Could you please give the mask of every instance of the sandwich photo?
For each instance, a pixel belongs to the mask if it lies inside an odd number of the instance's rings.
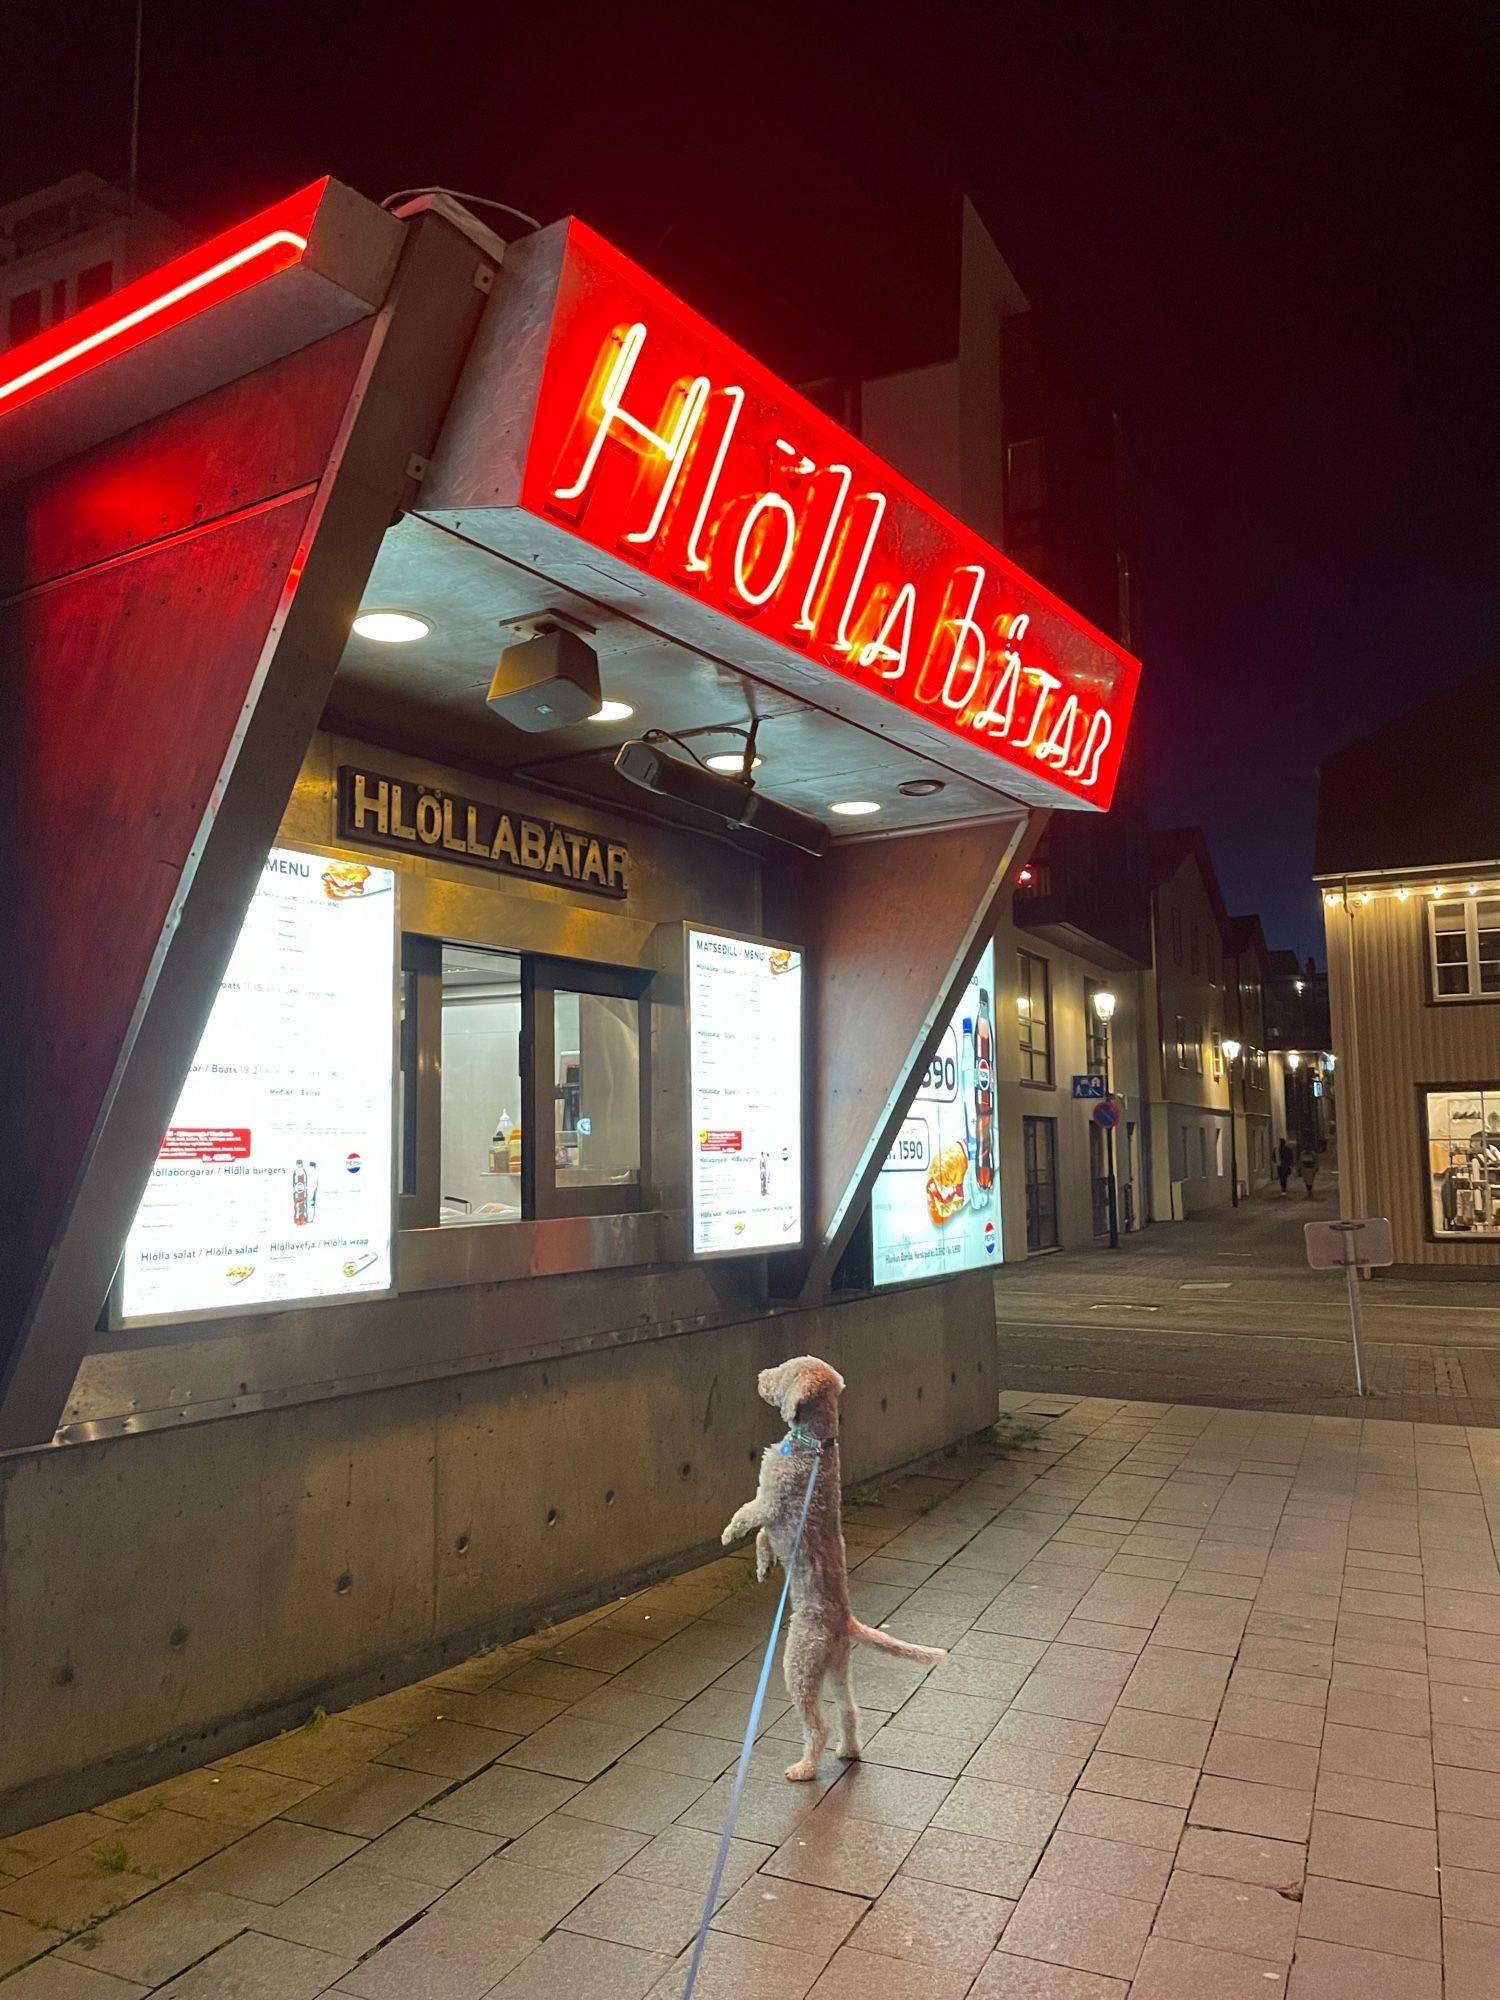
[[[363,895],[371,870],[367,865],[351,862],[329,861],[321,877],[325,893],[330,900],[338,901]]]
[[[965,1184],[969,1163],[968,1151],[963,1142],[954,1139],[934,1156],[926,1188],[929,1210],[933,1224],[942,1225],[952,1220],[965,1206]]]
[[[769,969],[773,977],[782,974],[789,970],[793,954],[787,949],[773,949],[769,954]]]

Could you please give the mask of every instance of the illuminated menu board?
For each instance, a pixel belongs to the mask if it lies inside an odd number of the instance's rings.
[[[285,850],[271,851],[125,1247],[118,1312],[124,1322],[213,1314],[388,1291],[392,1286],[395,876],[390,870]]]
[[[693,1252],[698,1255],[785,1249],[800,1244],[802,1229],[802,953],[766,944],[690,929],[687,934],[692,1162]]]
[[[920,1082],[910,1110],[877,1177],[871,1198],[872,1276],[877,1285],[952,1273],[1001,1260],[995,1048],[994,947],[988,945]]]

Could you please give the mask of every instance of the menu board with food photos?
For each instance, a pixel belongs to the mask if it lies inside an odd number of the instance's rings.
[[[872,1277],[877,1285],[947,1274],[1002,1260],[999,1193],[994,947],[988,944],[930,1062],[919,1080],[915,1098],[876,1180],[871,1199]]]
[[[123,1323],[211,1315],[387,1291],[392,1287],[394,1054],[395,876],[390,870],[278,848],[269,855],[127,1241],[117,1299]]]
[[[800,1244],[802,1228],[802,953],[764,943],[689,928],[687,935],[692,1171],[693,1252],[702,1255],[786,1249]]]

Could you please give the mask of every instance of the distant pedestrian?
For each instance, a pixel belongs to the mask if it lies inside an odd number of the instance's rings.
[[[1317,1154],[1313,1147],[1307,1145],[1302,1152],[1299,1162],[1299,1171],[1309,1199],[1313,1198],[1319,1163]]]
[[[1288,1140],[1284,1137],[1279,1143],[1276,1169],[1282,1196],[1286,1196],[1291,1175],[1295,1162],[1295,1155]]]

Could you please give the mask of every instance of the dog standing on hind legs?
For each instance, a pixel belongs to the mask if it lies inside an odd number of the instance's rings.
[[[841,1476],[838,1438],[839,1398],[845,1385],[839,1374],[821,1360],[803,1355],[760,1373],[757,1386],[762,1399],[778,1408],[788,1427],[785,1439],[764,1451],[756,1498],[739,1509],[722,1532],[725,1547],[755,1533],[758,1580],[766,1576],[773,1558],[788,1568],[814,1456],[818,1467],[801,1546],[790,1568],[791,1615],[785,1646],[785,1683],[804,1725],[803,1755],[785,1774],[792,1781],[813,1780],[830,1734],[820,1700],[825,1681],[831,1682],[837,1722],[835,1754],[848,1761],[860,1757],[859,1716],[850,1684],[850,1655],[856,1642],[931,1666],[946,1657],[945,1651],[900,1641],[855,1619],[850,1606],[841,1518]]]

